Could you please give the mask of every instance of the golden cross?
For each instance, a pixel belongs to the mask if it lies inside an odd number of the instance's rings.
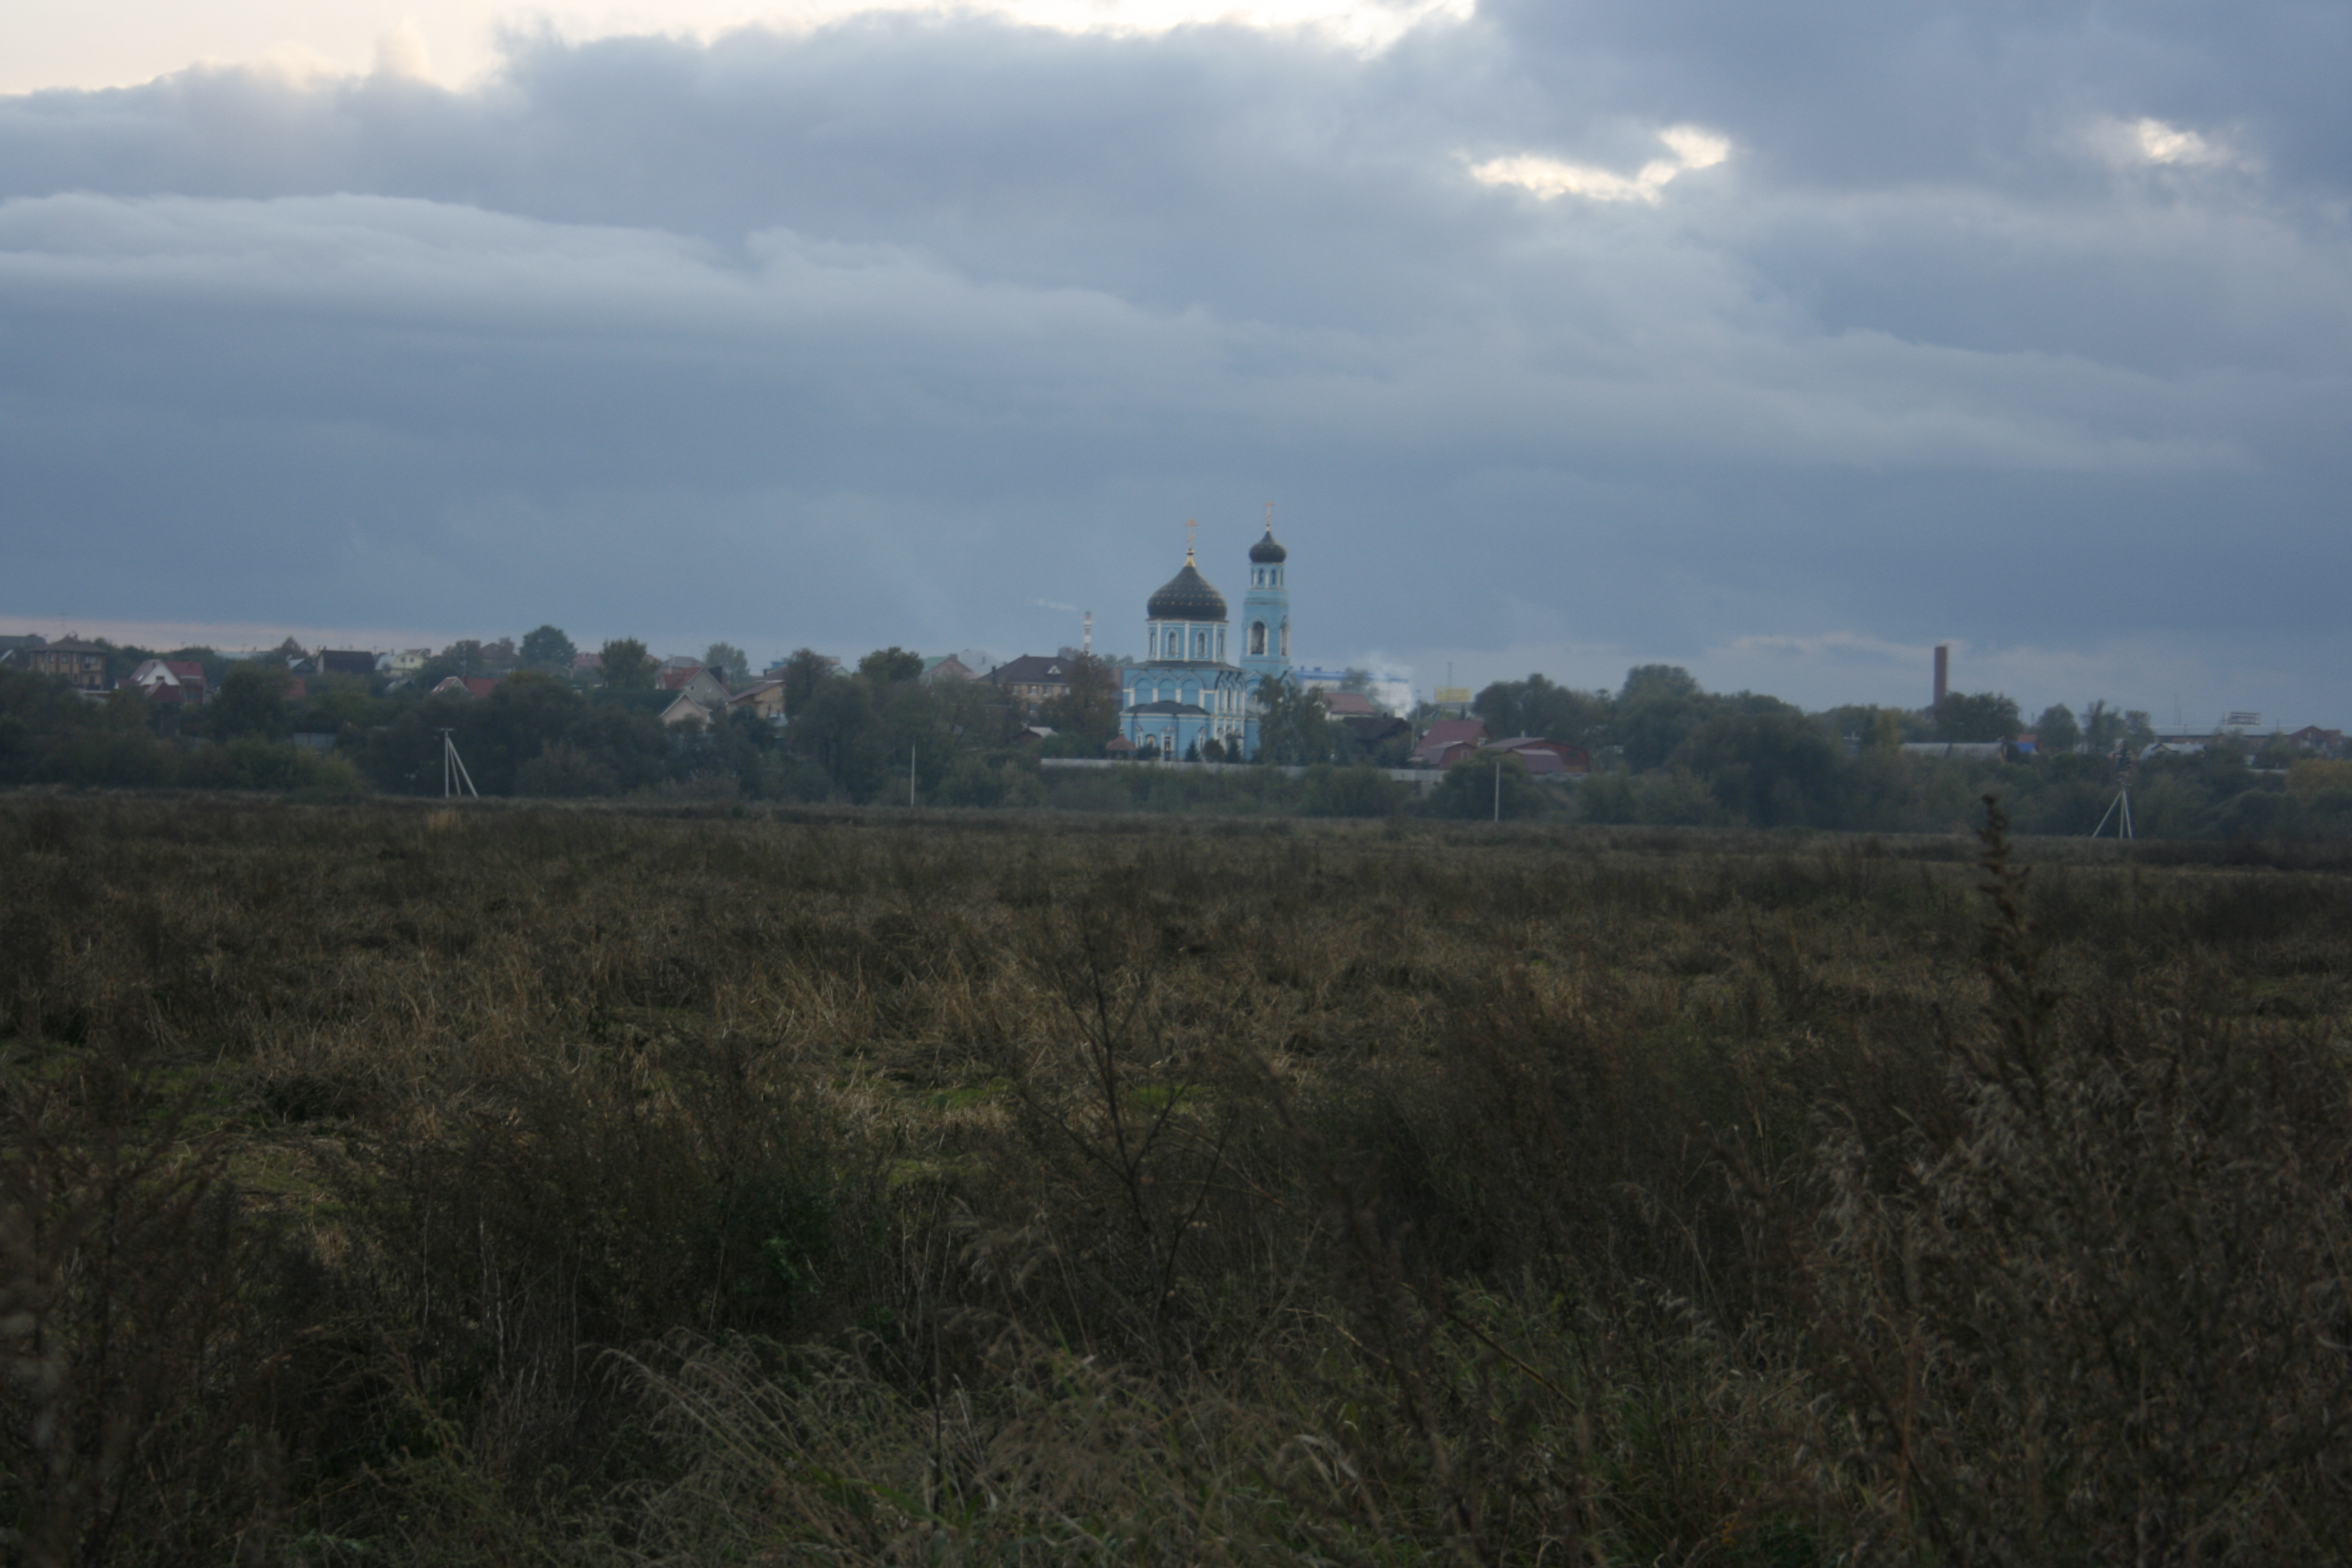
[[[1197,521],[1189,518],[1186,525],[1188,537],[1187,542],[1188,560],[1193,555],[1193,538],[1197,529]]]

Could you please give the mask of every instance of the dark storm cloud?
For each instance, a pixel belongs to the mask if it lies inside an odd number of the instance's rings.
[[[1504,5],[1368,58],[1234,27],[1125,39],[906,16],[714,41],[514,39],[500,79],[467,94],[383,76],[298,86],[251,71],[192,71],[134,89],[0,99],[0,448],[10,476],[11,611],[68,601],[127,616],[302,616],[499,629],[537,621],[777,643],[1022,646],[1067,635],[1036,598],[1091,603],[1117,647],[1191,513],[1213,524],[1213,578],[1268,496],[1284,501],[1316,655],[1612,659],[1832,633],[1899,649],[1948,635],[2047,649],[2058,664],[2168,638],[2271,679],[2336,655],[2344,402],[2352,314],[2343,219],[2346,111],[2312,58],[2344,43],[2341,8],[2277,6],[2243,24],[2188,10],[1817,6],[1805,11]],[[1617,204],[1482,185],[1472,166],[1524,154],[1634,176],[1678,124],[1727,139],[1731,155]],[[163,523],[206,542],[196,562],[92,547]]]

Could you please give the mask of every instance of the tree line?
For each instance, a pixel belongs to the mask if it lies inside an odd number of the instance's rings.
[[[2098,702],[2042,711],[2037,757],[1944,761],[1904,753],[1904,742],[2006,740],[2022,728],[2017,705],[2004,695],[1953,693],[1931,710],[1851,705],[1811,713],[1763,693],[1711,693],[1677,666],[1636,666],[1615,691],[1563,687],[1538,673],[1482,689],[1472,709],[1496,736],[1538,735],[1584,747],[1594,772],[1570,787],[1529,777],[1509,759],[1458,770],[1427,795],[1388,779],[1433,711],[1375,740],[1333,717],[1318,696],[1276,681],[1261,687],[1261,763],[1307,769],[1192,776],[1163,769],[1069,773],[1038,768],[1043,756],[1097,757],[1118,728],[1118,670],[1091,655],[1068,660],[1069,688],[1034,717],[1055,733],[1016,745],[1031,712],[985,680],[924,681],[920,657],[893,646],[845,668],[804,647],[775,668],[785,723],[730,709],[706,724],[663,725],[657,662],[639,638],[604,642],[594,670],[575,671],[577,650],[558,628],[543,626],[518,640],[454,645],[435,658],[453,673],[506,668],[488,697],[432,693],[433,664],[404,680],[312,674],[297,698],[282,659],[222,660],[212,702],[184,710],[156,707],[131,689],[93,703],[50,679],[0,668],[0,783],[289,790],[320,795],[440,793],[445,731],[482,794],[550,797],[654,795],[794,801],[1376,816],[1404,813],[1668,825],[1937,831],[1963,819],[1987,789],[2001,795],[2023,831],[2084,834],[2098,823],[2127,780],[2119,764],[2152,738],[2147,715]],[[2352,833],[2352,767],[2222,742],[2194,757],[2150,759],[2131,768],[2135,824],[2145,836],[2224,837]],[[719,643],[705,661],[740,682],[741,653]],[[146,650],[114,649],[127,674]]]

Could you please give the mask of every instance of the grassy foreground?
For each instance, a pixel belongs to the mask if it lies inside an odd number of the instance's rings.
[[[2350,853],[2288,868],[2237,848],[1533,828],[807,811],[684,812],[0,795],[0,1558],[42,1563],[2331,1563],[2352,1557]]]

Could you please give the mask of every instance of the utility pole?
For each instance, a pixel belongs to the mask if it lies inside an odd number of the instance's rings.
[[[908,802],[910,808],[916,805],[917,775],[916,769],[917,745],[910,742],[908,795]]]
[[[454,744],[453,732],[450,728],[442,728],[437,731],[444,740],[444,797],[448,798],[454,795],[469,792],[478,800],[479,795]]]
[[[1494,820],[1498,825],[1500,818],[1500,757],[1496,762],[1495,775]]]

